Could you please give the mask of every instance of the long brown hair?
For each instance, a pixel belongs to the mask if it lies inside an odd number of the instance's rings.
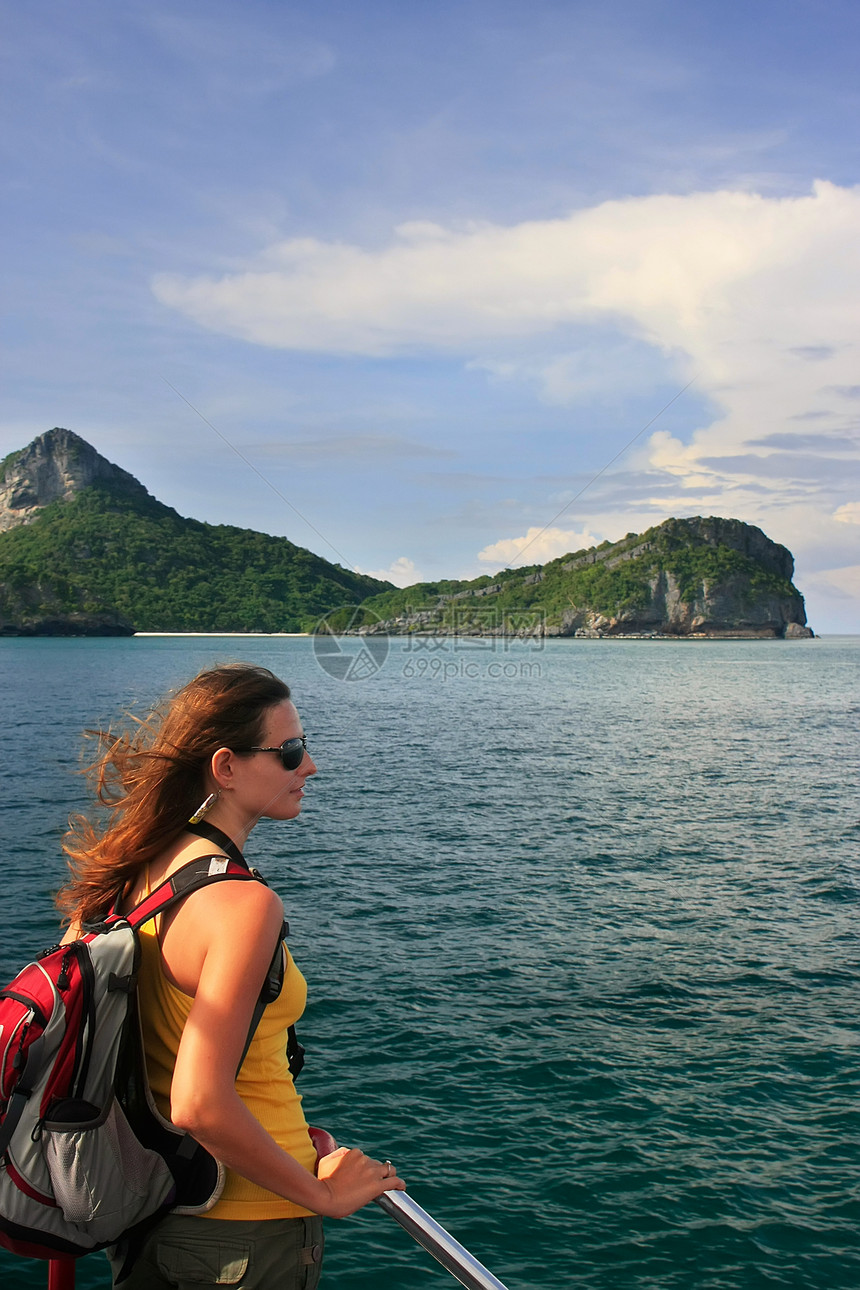
[[[56,896],[58,906],[70,921],[85,922],[104,917],[116,899],[126,892],[142,867],[176,840],[206,792],[206,768],[213,753],[220,747],[242,749],[261,742],[266,710],[290,697],[289,687],[266,668],[244,664],[231,664],[207,669],[169,697],[144,719],[130,717],[131,727],[116,735],[109,730],[87,732],[98,741],[100,756],[87,768],[101,812],[99,821],[82,814],[72,818],[63,844],[71,876]]]

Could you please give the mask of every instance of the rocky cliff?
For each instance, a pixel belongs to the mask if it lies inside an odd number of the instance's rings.
[[[69,500],[82,489],[97,484],[105,484],[116,490],[148,497],[148,492],[132,475],[109,461],[78,435],[67,429],[56,427],[35,439],[26,447],[7,456],[0,464],[0,532],[28,523],[46,506],[58,500]]]
[[[226,525],[210,525],[181,515],[152,496],[131,474],[108,461],[76,434],[56,427],[0,463],[0,635],[131,635],[135,630],[293,632],[308,629],[336,607],[354,604],[392,585],[334,564],[286,539]]]
[[[366,601],[366,632],[600,637],[605,636],[777,638],[809,636],[803,598],[792,582],[794,563],[790,550],[768,538],[760,529],[732,518],[671,519],[641,535],[631,533],[618,543],[606,543],[527,570],[507,570],[471,583],[425,584]]]
[[[367,632],[518,636],[809,637],[803,598],[792,582],[794,563],[791,553],[752,525],[720,517],[672,519],[643,533],[570,554],[542,566],[506,570],[473,581],[420,584],[403,590],[332,564],[283,538],[187,519],[155,499],[132,475],[111,463],[71,430],[54,428],[0,463],[0,634],[116,634],[142,630],[193,631],[305,631],[336,608],[362,604]]]

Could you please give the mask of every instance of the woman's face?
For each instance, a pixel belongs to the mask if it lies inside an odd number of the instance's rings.
[[[309,753],[305,752],[302,762],[296,770],[286,770],[278,752],[263,751],[243,754],[235,761],[236,789],[242,807],[254,818],[290,819],[300,815],[305,780],[318,770]],[[259,745],[265,748],[279,748],[285,741],[303,736],[301,721],[294,705],[290,700],[285,700],[266,710]]]

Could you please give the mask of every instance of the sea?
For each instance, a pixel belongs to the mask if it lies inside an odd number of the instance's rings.
[[[308,1063],[299,1083],[309,1121],[397,1166],[411,1195],[512,1290],[574,1287],[578,1290],[857,1290],[860,1280],[860,636],[794,641],[676,641],[327,638],[166,636],[123,639],[0,639],[2,873],[0,972],[4,980],[57,934],[51,895],[64,876],[60,842],[70,812],[87,807],[84,729],[116,727],[208,664],[238,659],[267,665],[291,684],[317,766],[299,821],[259,823],[246,852],[285,899],[292,951],[309,981],[309,1006],[299,1028]],[[423,1290],[457,1283],[388,1216],[373,1204],[354,1217],[329,1224],[323,1286],[333,1290]],[[0,1253],[2,1287],[45,1286],[46,1268]],[[81,1261],[76,1284],[89,1290],[110,1285],[103,1255]]]

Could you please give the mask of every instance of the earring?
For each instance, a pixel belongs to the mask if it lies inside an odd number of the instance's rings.
[[[196,824],[203,820],[213,807],[221,795],[220,790],[216,790],[209,795],[205,799],[189,818],[188,823],[192,824]]]

